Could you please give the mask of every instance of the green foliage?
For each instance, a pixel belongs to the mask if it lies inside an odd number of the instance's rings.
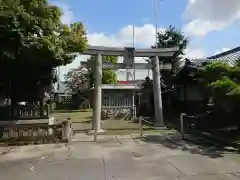
[[[111,70],[107,69],[104,69],[103,72],[102,79],[102,83],[105,84],[115,84],[117,81],[117,76],[115,72]]]
[[[208,96],[212,98],[213,98],[215,106],[219,107],[222,111],[229,113],[234,111],[235,109],[236,111],[236,105],[240,103],[240,87],[239,74],[240,70],[238,66],[231,67],[226,64],[227,63],[216,62],[212,62],[203,67],[202,71],[199,73],[202,80],[204,79],[203,84],[208,91]]]
[[[102,82],[104,84],[116,84],[117,82],[117,76],[115,71],[114,73],[114,71],[110,69],[105,68],[103,69]],[[117,62],[117,57],[115,56],[104,56],[103,59],[103,63],[106,62],[110,62],[114,64],[118,63]]]
[[[209,84],[209,83],[222,79],[223,76],[229,76],[231,71],[231,68],[225,63],[217,62],[213,62],[215,63],[209,63],[205,66],[204,67],[201,72],[201,77],[204,78],[205,82],[205,83]]]
[[[113,84],[117,83],[117,77],[116,73],[112,70],[107,68],[103,68],[102,81],[103,84]],[[92,56],[87,60],[88,62],[89,76],[89,80],[90,86],[91,88],[94,84],[94,72],[95,68],[96,56]],[[102,62],[110,62],[114,64],[117,63],[117,57],[115,56],[103,56]]]
[[[231,71],[230,78],[234,80],[236,83],[240,83],[240,67],[239,66],[235,66],[235,67],[231,69]]]
[[[175,54],[174,58],[171,58],[170,60],[172,64],[173,68],[173,72],[174,72],[179,68],[180,62],[179,62],[182,57],[185,53],[184,53],[187,47],[188,41],[188,40],[183,34],[183,33],[174,27],[173,26],[169,26],[166,30],[162,32],[158,32],[157,37],[157,44],[151,47],[154,48],[162,48],[177,47],[175,46],[179,47],[179,51]],[[163,59],[161,60],[165,60],[167,59]]]
[[[229,92],[237,88],[238,88],[238,84],[237,84],[233,81],[227,77],[225,76],[220,79],[209,84],[209,87],[214,90],[215,95],[219,94],[220,95],[225,95]]]
[[[85,88],[89,88],[93,87],[94,83],[94,74],[96,63],[95,65],[96,60],[96,56],[91,56],[87,61],[87,69],[84,69],[81,65],[77,68],[70,70],[65,76],[65,82],[67,86],[73,90],[76,90],[80,88],[81,87],[85,86]],[[117,76],[115,72],[110,69],[104,68],[103,70],[102,79],[102,83],[105,84],[113,84],[117,82]],[[117,57],[113,56],[103,56],[103,62],[106,62],[117,63]]]
[[[0,67],[2,68],[0,72],[0,84],[3,84],[5,91],[8,96],[16,96],[13,98],[20,100],[27,100],[39,98],[40,94],[42,95],[44,91],[48,90],[49,86],[54,80],[54,68],[58,66],[68,64],[75,58],[78,53],[83,51],[86,47],[87,41],[82,23],[75,23],[69,26],[62,24],[60,20],[61,12],[58,7],[50,5],[47,0],[0,0],[0,6],[1,10],[0,15],[0,42],[5,45],[0,47]]]

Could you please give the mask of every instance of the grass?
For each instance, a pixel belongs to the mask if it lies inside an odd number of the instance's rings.
[[[73,129],[76,131],[83,131],[83,132],[88,130],[91,129],[92,125],[92,110],[90,109],[86,110],[55,110],[53,114],[54,115],[56,120],[61,121],[65,120],[67,118],[71,118]]]
[[[104,119],[102,127],[106,130],[104,134],[112,135],[116,135],[133,134],[139,134],[140,132],[140,127],[138,123],[136,122],[131,121],[117,120],[105,120]],[[159,131],[158,130],[154,130],[151,126],[148,126],[144,125],[143,128],[144,133],[150,134],[159,133]]]
[[[92,129],[92,109],[87,109],[89,110],[58,110],[54,111],[54,115],[57,120],[60,121],[64,120],[68,117],[71,118],[73,129],[77,132],[86,132]],[[105,134],[110,135],[114,135],[135,134],[139,134],[140,132],[139,124],[137,122],[121,120],[102,120],[101,123],[102,123],[102,127],[105,131],[104,135]],[[159,133],[159,130],[155,130],[150,126],[143,125],[143,129],[144,133],[151,134]]]
[[[85,110],[56,110],[53,112],[53,116],[54,115],[56,119],[61,121],[64,120],[69,117],[73,123],[83,123],[85,121],[92,121],[92,110],[91,109],[87,110],[83,111]]]

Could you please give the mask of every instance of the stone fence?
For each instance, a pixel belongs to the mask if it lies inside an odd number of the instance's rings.
[[[0,142],[4,145],[16,145],[39,144],[54,143],[61,142],[68,142],[71,140],[72,132],[71,122],[70,120],[66,120],[61,122],[56,122],[52,116],[51,118],[47,119],[29,120],[7,121],[1,121],[0,124]]]

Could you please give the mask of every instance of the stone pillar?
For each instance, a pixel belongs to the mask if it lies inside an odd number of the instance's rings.
[[[66,118],[68,119],[62,122],[62,140],[68,142],[70,141],[70,138],[72,134],[71,120],[70,118]]]
[[[48,121],[48,125],[51,125],[49,126],[54,125],[55,121],[55,117],[53,116],[51,117],[49,117]],[[49,127],[48,130],[48,135],[51,136],[54,134],[52,127]]]
[[[162,102],[161,89],[161,82],[160,77],[161,79],[160,72],[160,68],[158,56],[156,56],[152,58],[152,62],[153,68],[152,66],[153,78],[153,88],[154,98],[155,116],[155,121],[156,127],[164,127],[163,114]]]
[[[96,62],[95,76],[94,94],[94,98],[93,121],[93,125],[94,129],[96,132],[100,132],[101,130],[101,116],[102,98],[102,86],[101,88],[102,82],[102,54],[98,52]]]

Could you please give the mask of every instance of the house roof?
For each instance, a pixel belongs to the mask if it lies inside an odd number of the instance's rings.
[[[230,65],[235,65],[238,60],[240,60],[240,46],[235,48],[234,48],[230,50],[223,52],[213,56],[208,57],[207,59],[211,61],[222,61],[226,62]]]
[[[199,70],[199,68],[207,61],[191,61],[187,59],[186,59],[184,64],[181,68],[177,73],[175,76],[174,80],[176,84],[180,83],[181,84],[187,82],[191,82],[193,81],[195,76],[196,76],[196,74]]]
[[[181,79],[182,76],[187,77],[185,76],[189,76],[190,73],[198,71],[200,67],[202,67],[204,63],[217,61],[220,62],[224,62],[230,65],[231,66],[235,65],[238,60],[240,60],[240,46],[230,50],[220,53],[216,55],[201,59],[194,59],[190,61],[187,58],[184,64],[179,70],[175,77],[175,80],[177,80]]]

